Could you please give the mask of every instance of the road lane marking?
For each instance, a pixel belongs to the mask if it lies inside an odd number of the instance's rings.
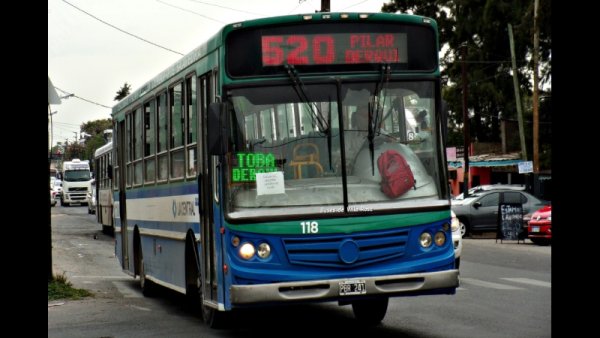
[[[146,311],[151,311],[151,309],[139,306],[134,305],[130,305],[128,306],[139,310]]]
[[[490,282],[479,280],[477,279],[461,277],[460,280],[465,283],[483,287],[496,289],[503,290],[522,290],[523,288],[513,286],[509,285]]]
[[[117,279],[128,280],[132,278],[129,276],[116,276],[96,275],[89,275],[85,276],[76,275],[72,276],[69,276],[69,278],[81,278],[100,279]]]
[[[501,279],[513,282],[527,284],[538,286],[551,288],[551,283],[548,282],[531,279],[525,278],[499,278]]]

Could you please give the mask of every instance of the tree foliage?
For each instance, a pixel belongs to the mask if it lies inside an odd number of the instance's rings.
[[[82,123],[80,127],[81,135],[85,135],[85,143],[69,143],[65,145],[63,160],[70,160],[76,158],[83,160],[89,160],[92,166],[95,151],[102,146],[106,144],[109,140],[105,139],[104,131],[112,129],[112,120],[110,119],[104,119],[94,120]],[[57,148],[52,151],[56,152]]]
[[[108,118],[106,119],[102,119],[89,121],[81,124],[80,131],[90,135],[103,134],[104,131],[108,129],[112,129],[112,119]]]
[[[117,94],[114,99],[115,101],[119,101],[121,100],[130,94],[130,91],[131,87],[126,81],[124,84],[116,93]]]
[[[468,108],[471,113],[471,139],[484,142],[498,142],[500,138],[499,119],[517,120],[517,113],[512,76],[510,47],[507,24],[511,24],[513,28],[514,44],[518,70],[518,79],[522,98],[525,121],[531,121],[531,105],[533,66],[531,57],[533,48],[533,19],[534,1],[510,0],[394,0],[382,6],[382,12],[417,14],[435,19],[440,33],[440,48],[444,51],[441,57],[443,88],[442,96],[448,102],[449,116],[449,145],[462,145],[462,116],[461,45],[466,44],[467,52],[466,60],[468,83]],[[540,84],[549,83],[551,76],[551,3],[547,0],[540,0],[538,8]],[[546,105],[540,105],[540,121],[549,115],[541,110],[550,108]],[[532,123],[525,123],[526,134],[532,134]]]

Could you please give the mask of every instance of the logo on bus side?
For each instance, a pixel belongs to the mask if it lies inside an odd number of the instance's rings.
[[[198,205],[195,201],[179,201],[173,200],[172,209],[174,219],[178,216],[195,216],[196,214],[194,205]]]

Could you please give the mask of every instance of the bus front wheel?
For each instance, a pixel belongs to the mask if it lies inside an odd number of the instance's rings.
[[[352,302],[352,306],[355,317],[359,322],[365,325],[376,325],[380,323],[383,319],[387,311],[388,303],[389,298],[381,298],[377,299],[370,299],[360,300]]]
[[[217,329],[226,327],[227,317],[226,313],[213,308],[203,304],[201,305],[202,311],[202,316],[203,320],[210,328]]]

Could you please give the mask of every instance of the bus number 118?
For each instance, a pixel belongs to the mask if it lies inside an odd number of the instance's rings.
[[[308,222],[301,222],[302,232],[304,234],[314,233],[318,233],[319,229],[318,228],[318,223],[315,221],[310,222],[306,221]]]

